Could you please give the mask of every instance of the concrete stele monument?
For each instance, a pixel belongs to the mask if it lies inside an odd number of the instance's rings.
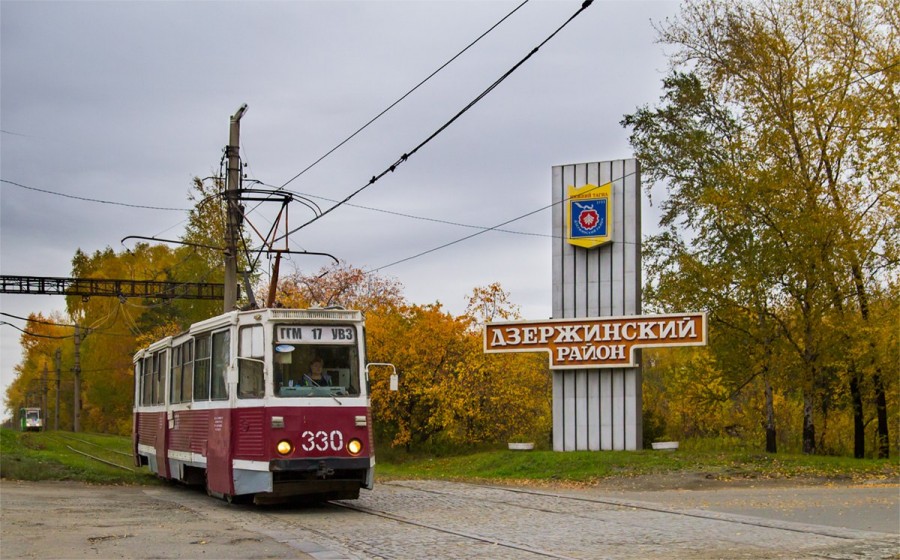
[[[640,166],[636,159],[556,166],[552,170],[553,295],[552,308],[554,319],[582,318],[636,315],[641,314],[641,241]],[[581,450],[633,450],[642,448],[641,371],[639,366],[604,369],[577,369],[553,370],[553,448],[558,451]],[[601,236],[602,243],[589,247],[584,246],[585,239],[590,237],[590,230],[585,230],[583,222],[593,216],[577,196],[591,196],[592,190],[588,185],[599,188],[611,183],[606,208],[608,223],[596,225],[595,230],[605,229],[607,236]]]
[[[553,449],[557,451],[588,450],[637,450],[642,448],[641,347],[706,345],[708,324],[704,312],[641,316],[641,196],[640,165],[635,159],[602,162],[556,166],[552,172],[553,290],[553,318],[548,320],[487,323],[484,330],[484,352],[548,352],[553,381]]]

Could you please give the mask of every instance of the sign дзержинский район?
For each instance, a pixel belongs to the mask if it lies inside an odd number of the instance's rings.
[[[495,323],[486,323],[484,329],[484,351],[488,353],[547,351],[550,356],[550,369],[636,367],[633,351],[638,348],[678,346],[701,346],[707,344],[707,323],[705,313],[682,313],[666,315],[651,315]]]

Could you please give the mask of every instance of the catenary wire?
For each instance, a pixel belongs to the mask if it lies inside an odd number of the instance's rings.
[[[507,14],[455,55],[444,63],[402,96],[367,122],[353,133],[283,184],[278,189],[282,189],[308,171],[313,167],[326,158],[361,132],[398,104],[472,47],[526,4],[530,0],[525,0]]]
[[[593,0],[585,0],[579,9],[545,39],[535,47],[517,63],[502,75],[445,123],[410,151],[403,154],[392,164],[379,174],[374,176],[365,184],[354,191],[338,203],[325,210],[322,214],[306,222],[272,241],[278,241],[317,221],[346,203],[387,174],[395,171],[398,166],[405,162],[413,155],[439,135],[497,87],[535,54],[587,8],[592,4]]]
[[[346,138],[340,142],[280,186],[275,190],[282,190],[289,184],[300,177],[340,148],[409,96],[437,74],[467,51],[525,5],[530,0],[525,0],[456,54],[440,66],[416,85]],[[313,209],[316,219],[322,215],[321,208]],[[247,214],[254,212],[263,202],[258,202]],[[283,238],[273,239],[273,243]],[[289,237],[289,233],[283,237]]]
[[[357,204],[347,203],[346,206],[359,209],[382,213],[407,218],[472,229],[493,229],[488,227],[457,222],[435,218],[394,211],[381,208],[371,207]],[[495,231],[518,235],[541,237],[558,238],[551,234],[518,231],[493,228]],[[284,191],[290,193],[318,199],[335,203],[339,200],[303,193],[299,193],[286,189]]]
[[[75,335],[58,336],[46,335],[34,333],[30,332],[15,325],[11,323],[4,321],[0,321],[0,325],[6,325],[12,327],[26,335],[38,338],[59,339],[64,339],[73,338]]]
[[[77,325],[71,324],[57,323],[53,322],[37,320],[19,316],[3,312],[0,312],[0,316],[1,315],[12,318],[30,322],[38,324],[42,324],[51,326],[68,327],[74,327]]]
[[[4,179],[0,179],[0,182],[19,187],[25,189],[63,197],[78,200],[105,204],[135,208],[157,210],[185,212],[189,210],[183,208],[161,207],[145,205],[130,204],[125,203],[77,196],[34,187],[27,186],[22,184]]]
[[[436,247],[373,269],[368,270],[367,272],[376,272],[426,255],[451,246],[465,241],[490,231],[500,231],[499,228],[551,208],[556,205],[563,204],[571,198],[565,197],[560,200],[531,211],[493,226]],[[631,172],[625,174],[618,178],[610,180],[609,182],[614,182],[623,180],[637,173]],[[591,189],[583,192],[590,192],[595,189]],[[594,188],[601,188],[599,186]]]

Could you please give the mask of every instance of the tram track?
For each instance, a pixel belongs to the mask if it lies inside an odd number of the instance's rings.
[[[500,547],[505,549],[528,553],[543,557],[570,560],[576,560],[571,557],[504,540],[446,528],[408,519],[398,515],[372,509],[357,505],[344,502],[330,502],[331,505],[354,511],[368,515],[390,520],[407,525],[431,530],[485,544]]]
[[[106,465],[132,472],[137,472],[133,467],[123,465],[86,452],[75,448],[70,445],[66,445],[66,448],[75,453]],[[50,436],[58,440],[75,442],[92,446],[98,447],[106,452],[131,457],[131,455],[126,453],[111,449],[89,441],[60,433],[54,433]]]
[[[843,529],[838,527],[830,527],[772,521],[762,518],[710,512],[694,509],[678,509],[650,503],[610,498],[600,498],[573,496],[522,488],[512,488],[489,485],[479,485],[459,482],[454,484],[490,489],[495,491],[582,503],[586,503],[641,510],[681,517],[701,519],[748,526],[849,540],[859,539],[859,531]],[[476,501],[488,501],[498,504],[544,513],[560,513],[555,510],[516,503],[508,500],[492,500],[481,495]],[[456,498],[464,497],[459,494],[430,489],[425,489],[412,485],[393,482],[386,482],[381,484],[439,495],[452,496]],[[591,517],[575,513],[569,515],[586,519]]]
[[[591,504],[615,509],[609,511],[643,511],[664,516],[673,520],[672,525],[688,523],[693,519],[718,525],[717,531],[725,534],[747,532],[750,527],[772,534],[794,534],[804,540],[827,537],[852,548],[860,544],[861,539],[879,541],[883,544],[894,543],[896,538],[885,534],[864,532],[841,528],[795,523],[693,509],[677,509],[651,503],[599,497],[572,496],[524,488],[513,488],[465,483],[453,483],[454,489],[447,491],[423,487],[417,483],[383,482],[378,486],[396,488],[415,493],[432,495],[441,500],[472,503],[472,511],[480,510],[487,504],[496,509],[513,509],[524,510],[524,516],[550,515],[561,525],[571,524],[575,518],[586,526],[602,522],[608,527],[610,523],[618,526],[617,532],[624,534],[648,529],[647,522],[632,519],[612,520],[599,518],[579,504]],[[524,542],[517,542],[493,528],[474,525],[474,530],[459,526],[459,517],[447,524],[439,524],[355,502],[333,501],[326,505],[331,508],[339,508],[406,526],[450,536],[480,545],[488,545],[501,557],[517,552],[516,557],[555,558],[573,559],[584,556],[566,556],[564,548],[547,549]],[[318,536],[340,544],[363,557],[392,558],[369,549],[363,542],[342,542],[327,530],[315,530]],[[533,497],[539,500],[552,499],[553,505],[530,501],[523,502],[520,497]],[[406,496],[397,498],[399,503],[419,501]],[[665,526],[670,524],[657,518],[651,524]],[[472,488],[473,493],[455,491],[461,487]],[[525,534],[523,539],[527,540],[533,536]]]
[[[329,522],[322,522],[321,516],[316,516],[315,522],[306,519],[298,523],[297,514],[303,515],[306,510],[288,509],[281,511],[268,511],[248,505],[234,506],[248,511],[253,510],[256,516],[268,529],[261,531],[283,542],[292,542],[303,552],[319,552],[326,550],[326,557],[330,559],[367,558],[412,558],[408,553],[388,554],[374,546],[357,538],[347,538],[346,531],[336,531],[330,528],[323,528],[319,523],[327,526]],[[576,560],[576,558],[512,541],[410,519],[394,513],[382,511],[346,501],[329,501],[320,506],[332,513],[350,513],[381,520],[416,530],[421,530],[463,540],[456,543],[454,547],[470,551],[464,543],[468,542],[491,551],[489,555],[478,556],[467,552],[464,557],[510,557],[511,552],[520,553],[515,557],[538,558],[551,558],[561,560]],[[309,536],[317,541],[317,546],[309,547]],[[396,535],[399,531],[392,529],[383,533]],[[297,533],[305,534],[306,539],[297,539]],[[420,541],[435,540],[425,537],[417,537]]]
[[[657,557],[682,558],[830,558],[889,557],[898,545],[897,535],[764,519],[711,511],[680,510],[666,506],[599,496],[569,495],[528,488],[510,488],[441,481],[380,482],[374,492],[364,494],[359,501],[334,501],[312,506],[287,505],[268,507],[224,505],[197,495],[190,499],[190,506],[217,520],[232,522],[317,558],[342,559],[439,557],[449,559],[503,558],[514,559],[636,558]]]
[[[85,444],[103,449],[108,452],[128,457],[132,457],[131,453],[127,453],[108,448],[98,444],[85,440],[61,433],[57,433],[53,435],[57,436],[56,437]]]

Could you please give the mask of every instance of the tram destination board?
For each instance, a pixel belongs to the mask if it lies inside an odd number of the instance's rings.
[[[344,326],[307,326],[291,325],[277,327],[277,341],[280,343],[313,343],[317,342],[332,343],[352,343],[356,340],[354,327]]]

